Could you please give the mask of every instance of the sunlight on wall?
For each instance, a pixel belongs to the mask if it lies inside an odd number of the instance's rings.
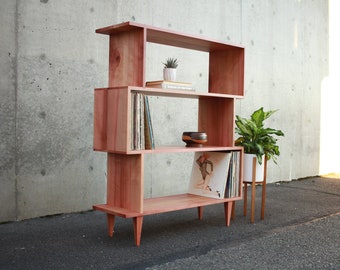
[[[340,103],[339,105],[340,97],[340,74],[339,70],[340,64],[340,55],[339,51],[340,45],[340,37],[337,27],[340,22],[338,14],[340,10],[340,1],[330,0],[329,5],[329,76],[324,79],[321,86],[321,113],[320,136],[320,158],[319,173],[320,175],[332,173],[340,173],[340,146],[339,142],[340,126]]]

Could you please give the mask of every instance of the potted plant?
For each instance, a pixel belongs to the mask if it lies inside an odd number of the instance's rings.
[[[178,62],[176,58],[168,58],[167,57],[166,62],[162,63],[164,64],[163,75],[164,80],[169,81],[175,81],[176,79],[176,69],[178,66]]]
[[[244,181],[252,181],[252,164],[253,157],[257,157],[256,177],[256,181],[262,181],[264,172],[263,159],[265,158],[268,160],[272,159],[276,165],[277,163],[277,158],[280,154],[279,147],[277,144],[277,139],[273,136],[284,136],[284,134],[281,130],[277,130],[272,128],[264,127],[264,121],[278,110],[273,110],[265,112],[262,107],[251,114],[250,120],[237,115],[235,122],[236,126],[235,131],[240,137],[235,141],[235,145],[244,147],[245,156],[244,161]]]

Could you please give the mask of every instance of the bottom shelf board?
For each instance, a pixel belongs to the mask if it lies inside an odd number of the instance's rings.
[[[239,200],[242,198],[240,197],[227,198],[221,199],[217,199],[201,196],[190,194],[181,194],[179,195],[174,195],[162,197],[145,199],[144,202],[143,212],[141,213],[118,207],[111,206],[106,204],[96,205],[93,206],[94,209],[105,212],[109,214],[116,215],[125,218],[129,218],[168,212],[186,209],[211,205]]]

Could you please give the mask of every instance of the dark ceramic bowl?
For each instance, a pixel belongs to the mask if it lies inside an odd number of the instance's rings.
[[[208,141],[207,134],[204,132],[183,132],[182,139],[186,144],[187,147],[201,147],[202,145]]]

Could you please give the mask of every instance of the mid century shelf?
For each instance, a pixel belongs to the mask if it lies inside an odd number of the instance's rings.
[[[127,22],[95,30],[97,33],[109,35],[110,42],[109,51],[109,87],[95,89],[94,96],[94,150],[107,152],[107,200],[105,204],[93,205],[94,209],[107,213],[109,236],[113,235],[114,222],[116,216],[133,219],[135,235],[135,245],[140,246],[143,216],[148,215],[197,207],[199,220],[203,218],[203,207],[208,205],[224,203],[226,223],[228,227],[230,223],[232,205],[235,200],[241,199],[242,195],[241,191],[243,158],[243,148],[234,146],[234,136],[235,100],[244,96],[243,84],[244,70],[244,48],[209,39],[188,35],[131,22]],[[238,197],[218,199],[189,194],[184,194],[144,199],[144,154],[195,152],[203,151],[240,151],[240,157],[239,164],[240,168]],[[198,130],[206,132],[209,139],[207,144],[202,147],[187,147],[183,145],[159,146],[151,150],[131,150],[131,97],[133,92],[139,92],[145,95],[198,99]],[[207,93],[199,93],[191,91],[149,88],[145,88],[145,64],[146,47],[148,42],[201,51],[209,53],[209,88]]]

